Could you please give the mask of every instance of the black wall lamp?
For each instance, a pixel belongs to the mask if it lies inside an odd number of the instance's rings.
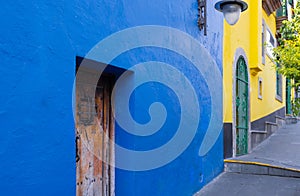
[[[239,19],[240,15],[240,13],[248,9],[248,4],[245,2],[241,0],[222,0],[224,1],[220,1],[215,4],[215,9],[223,13],[224,17],[228,24],[232,25],[236,24]],[[198,19],[197,23],[200,30],[204,30],[204,35],[207,35],[207,15],[206,0],[198,0]]]

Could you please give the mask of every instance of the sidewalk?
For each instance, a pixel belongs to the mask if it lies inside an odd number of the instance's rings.
[[[241,174],[224,172],[218,177],[198,192],[195,196],[300,196],[300,178],[294,178],[282,177],[263,175]]]
[[[218,177],[198,192],[195,196],[239,196],[237,195],[250,196],[300,196],[300,121],[296,124],[286,125],[272,135],[258,146],[250,153],[246,155],[225,160],[225,172]]]
[[[290,168],[300,170],[300,121],[296,124],[286,125],[280,129],[259,145],[250,153],[246,155],[226,160],[224,161],[227,162],[241,161],[250,162],[268,164],[275,166],[286,168]]]

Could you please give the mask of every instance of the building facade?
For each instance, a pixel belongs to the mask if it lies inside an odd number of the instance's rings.
[[[223,70],[224,76],[223,80],[224,90],[224,152],[225,158],[246,154],[258,144],[271,134],[276,128],[282,124],[285,117],[286,93],[286,79],[276,72],[276,66],[272,60],[273,57],[272,50],[277,44],[276,38],[277,34],[276,19],[279,20],[276,14],[276,10],[282,7],[281,1],[273,0],[257,1],[247,1],[249,8],[242,14],[240,19],[234,27],[224,23],[224,45]]]
[[[193,0],[181,1],[177,0],[153,1],[121,0],[109,0],[87,1],[70,0],[66,1],[8,1],[2,6],[1,35],[0,54],[2,61],[0,68],[1,103],[0,108],[1,133],[0,165],[1,195],[145,195],[192,195],[223,171],[222,69],[223,56],[223,19],[222,15],[214,10],[214,1],[207,1],[207,36],[198,26],[198,2]],[[284,106],[276,99],[268,108],[268,113],[252,113],[254,120],[279,110]],[[256,57],[244,56],[249,70],[260,58],[258,53]],[[249,78],[262,77],[265,91],[268,81],[267,76],[258,74]],[[234,59],[235,49],[225,55],[225,60]],[[248,54],[250,47],[245,43],[244,54]],[[225,26],[226,39],[231,28]],[[263,101],[267,102],[269,94],[263,94]],[[270,66],[266,60],[265,70]],[[224,63],[228,68],[233,64]],[[271,31],[275,27],[270,23]],[[257,28],[255,36],[260,34]]]

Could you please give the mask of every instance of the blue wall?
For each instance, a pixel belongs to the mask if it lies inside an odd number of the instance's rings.
[[[222,15],[213,10],[213,2],[209,1],[208,6],[208,35],[204,37],[197,27],[197,1],[187,0],[155,0],[151,1],[127,0],[118,1],[110,0],[70,1],[31,1],[30,3],[22,1],[9,1],[2,5],[1,16],[0,54],[2,63],[0,67],[0,122],[1,126],[0,130],[0,185],[1,195],[75,195],[75,135],[72,108],[72,92],[75,70],[75,56],[85,56],[96,43],[116,32],[131,27],[142,25],[160,25],[175,28],[187,33],[203,44],[214,59],[222,73],[222,50],[223,22]],[[113,60],[111,64],[125,68],[129,68],[136,63],[148,61],[159,61],[167,63],[177,68],[187,77],[195,88],[200,107],[200,118],[198,130],[192,142],[184,152],[173,161],[164,166],[153,170],[132,172],[116,168],[116,195],[192,195],[222,171],[223,167],[222,133],[213,148],[203,157],[199,156],[199,149],[206,131],[211,115],[211,99],[208,87],[203,77],[190,61],[170,50],[152,47],[134,49],[125,52]],[[145,84],[135,89],[131,105],[134,115],[139,123],[145,123],[149,121],[148,108],[151,103],[159,101],[165,105],[168,114],[166,122],[159,132],[148,138],[129,135],[117,124],[116,143],[137,150],[145,150],[157,147],[165,143],[175,134],[181,111],[178,100],[172,89],[155,82]],[[222,114],[222,107],[218,109]]]

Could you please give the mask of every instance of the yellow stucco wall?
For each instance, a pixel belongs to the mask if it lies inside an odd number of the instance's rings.
[[[268,17],[262,8],[262,1],[253,1],[247,0],[248,6],[248,10],[242,13],[239,22],[233,26],[228,25],[224,20],[223,61],[223,72],[224,76],[223,80],[224,90],[224,122],[232,122],[233,116],[233,97],[234,73],[235,65],[233,65],[237,48],[242,48],[244,51],[248,60],[248,70],[250,81],[250,118],[251,122],[261,118],[270,114],[277,110],[282,109],[285,105],[285,80],[283,77],[282,94],[282,103],[276,99],[276,72],[274,68],[274,65],[266,53],[265,58],[265,64],[262,64],[262,21],[264,20],[269,29],[271,30],[274,37],[276,29],[275,15],[273,13]],[[262,86],[263,88],[262,99],[258,99],[258,84],[259,76],[262,80]]]

